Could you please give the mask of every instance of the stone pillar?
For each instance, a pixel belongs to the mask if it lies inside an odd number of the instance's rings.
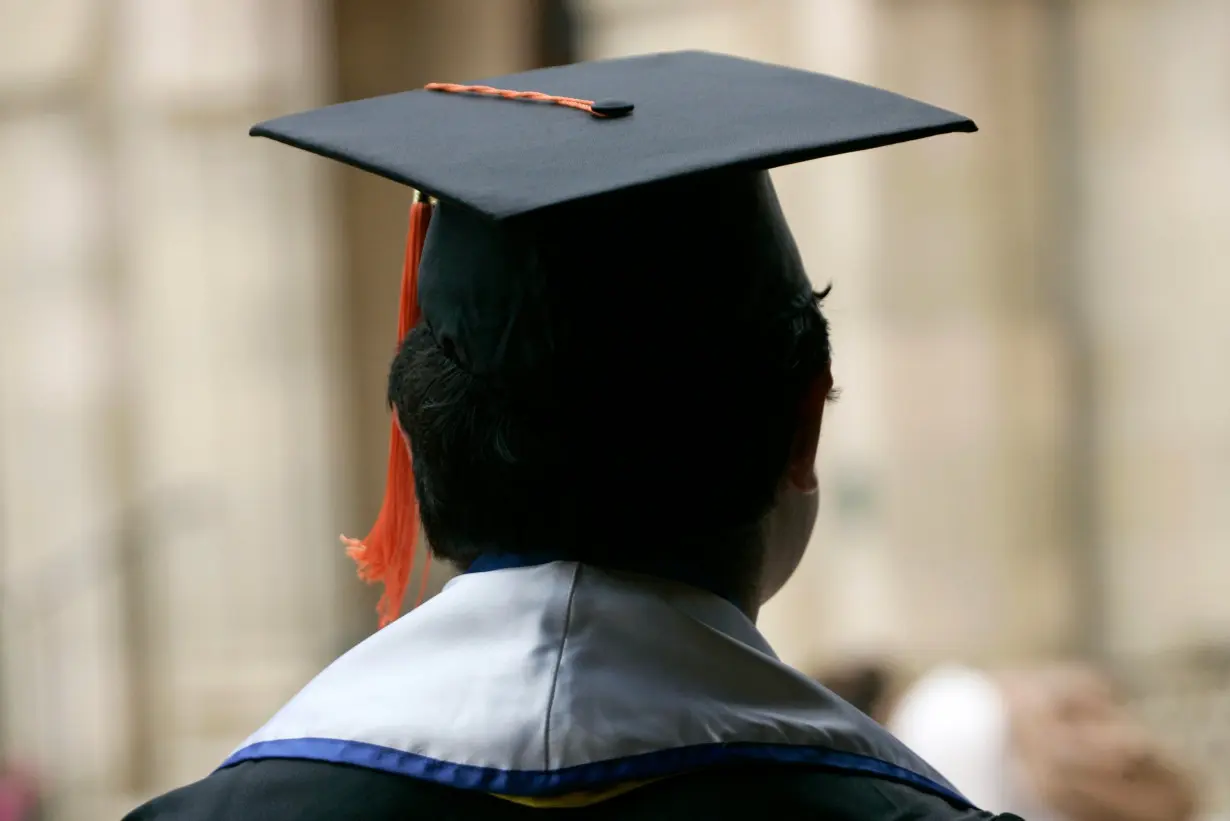
[[[1178,747],[1203,778],[1208,816],[1230,810],[1230,671],[1225,662],[1230,643],[1230,371],[1223,358],[1230,345],[1230,61],[1230,6],[1220,0],[1179,0],[1126,3],[1094,0],[1078,4],[1077,33],[1079,122],[1076,130],[1081,167],[1080,252],[1085,300],[1092,323],[1097,402],[1097,519],[1103,538],[1107,641],[1111,656],[1129,671],[1161,736]]]
[[[1099,403],[1100,519],[1106,542],[1110,645],[1117,655],[1151,655],[1170,648],[1230,643],[1230,547],[1230,369],[1222,360],[1230,341],[1230,153],[1230,6],[1218,0],[1127,3],[1104,0],[1080,4],[1079,30],[1082,182],[1084,190],[1082,261],[1087,275],[1086,298],[1095,324]]]
[[[794,3],[774,0],[579,0],[577,4],[581,33],[581,60],[696,48],[735,54],[755,59],[778,60],[790,44],[790,21],[794,13]]]
[[[1061,449],[1065,410],[1061,348],[1042,249],[1047,240],[1042,208],[1048,162],[1041,10],[1032,2],[972,3],[959,0],[925,0],[919,3],[878,3],[881,37],[877,81],[887,87],[968,114],[981,124],[984,134],[941,138],[884,150],[877,265],[877,308],[892,336],[885,406],[890,416],[892,467],[886,483],[892,539],[910,657],[921,664],[947,657],[990,661],[1063,647],[1072,631],[1068,536],[1055,494],[1065,470]]]
[[[313,3],[132,0],[116,4],[48,3],[21,16],[31,29],[6,33],[0,77],[0,180],[3,346],[0,415],[4,544],[5,734],[9,749],[33,758],[67,798],[130,788],[146,792],[201,776],[329,657],[335,612],[337,502],[330,257],[325,183],[318,165],[247,139],[246,128],[257,119],[320,102],[319,9]],[[139,665],[125,669],[127,636],[146,633]],[[146,600],[142,625],[123,622],[127,602]],[[134,743],[145,746],[146,772],[130,772]]]
[[[132,434],[132,493],[138,498],[177,488],[202,508],[203,520],[189,524],[173,509],[152,517],[144,532],[157,629],[152,638],[159,750],[154,786],[166,786],[203,776],[332,656],[338,615],[335,580],[342,565],[335,535],[345,500],[334,443],[345,401],[333,356],[339,330],[327,169],[312,158],[245,136],[252,122],[325,102],[322,4],[278,2],[216,3],[197,0],[131,0],[120,5],[111,105],[119,118],[115,138],[120,189],[111,207],[121,210],[125,279],[122,306]]]
[[[100,20],[84,2],[40,5],[9,16],[17,28],[4,31],[0,62],[0,661],[0,725],[4,751],[16,761],[30,765],[56,785],[89,785],[105,780],[123,754],[122,738],[110,717],[122,703],[114,583],[108,564],[117,544],[117,517],[122,501],[114,484],[114,456],[108,440],[117,404],[119,326],[110,306],[111,265],[106,171],[96,140],[98,87],[91,48]]]

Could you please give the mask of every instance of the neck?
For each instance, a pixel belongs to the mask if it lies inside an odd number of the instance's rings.
[[[735,605],[744,613],[753,624],[757,624],[760,605],[757,596],[749,596],[746,601],[734,601]]]
[[[518,553],[494,551],[481,553],[464,572],[480,572],[550,563],[554,561],[579,561],[612,570],[652,576],[683,584],[715,594],[733,604],[755,623],[759,610],[759,593],[752,574],[715,572],[711,569],[697,567],[698,562],[685,560],[669,561],[630,561],[625,558],[608,560],[551,555],[547,553]]]

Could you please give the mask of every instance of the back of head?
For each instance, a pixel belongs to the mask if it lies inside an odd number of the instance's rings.
[[[432,225],[423,259],[421,297],[427,322],[410,333],[392,368],[388,393],[411,444],[423,523],[435,552],[464,566],[483,551],[526,552],[627,567],[671,564],[727,565],[739,560],[739,533],[751,533],[773,501],[795,427],[794,414],[805,389],[829,362],[828,331],[766,173],[736,171],[694,176],[538,212],[496,227],[474,222],[482,218],[442,205]],[[488,334],[474,331],[490,315],[501,318]],[[464,350],[453,339],[483,340]],[[483,311],[458,312],[454,307],[478,305]],[[498,265],[515,269],[492,277]]]

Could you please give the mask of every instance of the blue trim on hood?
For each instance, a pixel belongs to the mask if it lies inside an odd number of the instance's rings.
[[[465,573],[478,573],[509,569],[537,566],[559,561],[544,554],[539,555],[507,553],[482,553],[474,560],[465,571]]]
[[[454,763],[364,742],[319,738],[301,738],[258,742],[234,752],[219,769],[230,767],[246,761],[265,759],[301,759],[356,766],[430,781],[457,788],[518,797],[541,797],[599,789],[627,782],[664,777],[715,766],[742,763],[771,763],[812,766],[901,782],[945,799],[962,809],[977,809],[965,798],[953,790],[906,769],[871,757],[811,746],[753,743],[718,743],[687,746],[552,770],[509,770]]]

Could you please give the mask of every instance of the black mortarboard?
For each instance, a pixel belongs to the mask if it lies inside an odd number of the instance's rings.
[[[582,63],[490,79],[477,86],[443,85],[327,107],[258,124],[250,132],[328,157],[413,187],[440,202],[427,230],[426,214],[414,223],[426,231],[425,245],[409,253],[404,291],[415,305],[403,308],[402,332],[417,319],[417,306],[436,340],[464,368],[479,376],[504,377],[535,368],[560,351],[633,356],[637,346],[618,341],[634,332],[644,350],[677,352],[680,346],[704,344],[716,312],[730,328],[785,291],[810,294],[810,286],[766,171],[777,166],[975,128],[971,119],[897,94],[834,77],[717,54],[691,51]]]
[[[624,116],[597,117],[569,106],[476,94],[418,90],[339,104],[262,123],[251,132],[329,157],[418,189],[440,201],[419,279],[424,317],[475,371],[497,371],[527,357],[509,338],[508,325],[540,287],[539,281],[519,282],[516,267],[532,249],[506,235],[498,225],[535,212],[552,211],[570,229],[583,230],[594,254],[628,251],[639,239],[629,227],[647,222],[632,206],[672,203],[677,241],[687,242],[687,232],[679,230],[691,215],[706,234],[723,199],[746,207],[748,197],[762,197],[773,221],[780,219],[771,192],[731,175],[711,174],[712,186],[696,180],[690,204],[686,185],[671,194],[655,184],[704,172],[754,171],[956,131],[975,131],[976,125],[966,117],[880,89],[819,74],[706,52],[679,52],[582,63],[484,80],[483,86],[598,101],[618,100],[632,107]],[[627,217],[624,225],[610,225],[614,210],[593,202],[588,230],[559,206],[619,192]],[[556,244],[565,234],[540,223],[537,234]],[[574,275],[588,275],[581,265]]]

